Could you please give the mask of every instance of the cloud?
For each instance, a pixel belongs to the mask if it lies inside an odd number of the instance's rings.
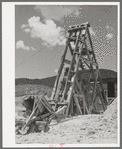
[[[59,25],[57,28],[57,26],[53,20],[45,20],[45,24],[40,21],[40,17],[36,17],[34,16],[28,19],[28,24],[23,24],[21,27],[25,33],[29,33],[32,38],[40,38],[42,39],[44,44],[47,45],[51,44],[53,46],[58,45],[56,44],[61,45],[65,45],[65,41],[66,41],[64,34],[65,32],[64,28],[59,27]]]
[[[24,24],[20,27],[23,28],[28,27],[26,26],[28,25]]]
[[[35,9],[40,12],[41,12],[41,13],[45,19],[53,19],[59,21],[65,16],[66,16],[73,13],[77,15],[77,13],[80,13],[78,11],[80,7],[81,6],[67,6],[69,5],[65,6],[67,5],[63,6],[62,5],[58,6],[60,5],[56,6],[50,6],[52,5],[44,6],[39,5],[35,6]]]
[[[29,34],[30,30],[29,28],[25,28],[24,30],[27,34],[28,32]]]
[[[31,48],[34,52],[36,49],[32,47]]]
[[[108,24],[107,26],[105,26],[108,31],[113,31],[114,30],[113,27],[109,26]]]
[[[106,35],[107,39],[108,40],[113,38],[113,34],[111,33],[110,33]]]
[[[16,45],[16,49],[17,49],[30,50],[30,47],[29,46],[25,46],[24,42],[21,40],[17,42]]]
[[[30,48],[29,46],[25,46],[24,42],[21,40],[19,40],[16,44],[16,49],[21,49],[29,51],[30,50],[36,50],[36,49],[32,47]]]
[[[58,69],[56,69],[53,71],[57,74],[58,73]]]
[[[96,32],[94,31],[92,27],[89,28],[89,29],[91,36],[95,36]]]

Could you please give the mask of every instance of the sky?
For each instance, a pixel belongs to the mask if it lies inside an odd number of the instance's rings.
[[[67,29],[68,31],[70,25],[74,25],[83,23],[88,22],[90,23],[90,32],[93,44],[94,51],[96,55],[96,58],[100,68],[109,69],[117,71],[117,11],[117,6],[111,5],[103,5],[105,6],[99,5],[16,5],[15,8],[15,78],[28,78],[33,79],[37,78],[39,79],[49,77],[56,75],[60,65],[61,60],[65,47],[66,35]],[[70,58],[69,52],[67,57]]]

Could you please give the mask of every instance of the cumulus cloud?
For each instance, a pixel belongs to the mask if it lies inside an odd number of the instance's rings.
[[[24,42],[21,40],[17,42],[16,45],[16,49],[17,49],[30,50],[30,47],[29,46],[25,46]]]
[[[32,47],[30,48],[29,46],[25,46],[24,42],[21,40],[19,40],[16,44],[16,49],[21,49],[29,51],[30,50],[36,50],[36,49]]]
[[[95,36],[96,33],[95,32],[91,26],[89,29],[91,36]]]
[[[112,39],[113,38],[113,34],[111,33],[110,33],[106,35],[107,40]]]
[[[30,31],[30,29],[28,28],[26,28],[24,29],[25,33],[29,33]]]
[[[108,25],[106,26],[105,26],[108,31],[110,30],[111,31],[115,30],[113,29],[114,28]]]
[[[58,73],[58,69],[55,69],[54,73],[55,71],[56,75]]]
[[[34,52],[36,49],[32,47],[31,48]]]
[[[28,25],[24,24],[20,27],[23,28],[28,27],[26,26]]]
[[[41,12],[41,13],[45,19],[53,19],[59,21],[65,16],[66,16],[73,13],[77,15],[79,13],[78,11],[80,7],[81,6],[73,6],[75,5],[71,6],[70,4],[70,6],[66,5],[64,6],[60,5],[56,6],[46,5],[48,6],[44,5],[46,6],[38,5],[34,7],[36,8],[35,9],[40,12]]]
[[[44,44],[47,45],[51,44],[51,45],[55,46],[56,44],[60,45],[64,45],[66,40],[64,35],[65,31],[64,28],[59,27],[59,25],[57,28],[57,26],[53,20],[45,20],[45,24],[40,21],[40,17],[36,17],[34,16],[28,19],[28,24],[23,24],[21,27],[25,33],[29,33],[32,38],[40,38],[42,39]]]

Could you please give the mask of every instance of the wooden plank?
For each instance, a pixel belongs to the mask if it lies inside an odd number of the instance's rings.
[[[43,118],[47,117],[51,115],[50,113],[45,113],[47,114],[44,114],[38,117],[36,117],[32,119],[31,118],[31,122],[35,122],[34,121],[45,119]]]
[[[83,57],[81,57],[79,58],[85,62],[87,62],[93,65],[98,66],[98,64],[97,63],[87,59]]]
[[[90,67],[89,63],[88,65],[86,61],[83,62],[87,65],[87,66],[90,70],[91,65]]]
[[[87,113],[90,114],[89,112],[90,112],[88,109],[87,105],[85,101],[85,98],[83,98],[83,101],[84,109],[86,109]],[[81,87],[78,82],[77,79],[75,81],[77,86],[78,86],[80,92],[82,95],[82,91]]]
[[[70,73],[71,75],[70,69],[71,71],[74,63],[74,62],[76,54],[73,54],[71,64],[69,70],[68,75],[65,86],[63,94],[61,101],[63,101],[67,93],[67,87],[69,79]],[[77,50],[78,45],[81,32],[82,31],[80,31],[77,37],[75,48],[74,52],[78,51]],[[77,67],[75,71],[78,70],[78,64],[76,64],[76,68]],[[76,77],[76,73],[74,76],[75,76],[74,79]],[[69,100],[69,102],[70,102],[70,101]]]
[[[71,46],[71,43],[69,43],[69,47],[71,55],[73,55],[73,50]]]
[[[62,56],[60,68],[59,68],[57,76],[55,82],[53,89],[52,96],[51,95],[51,99],[52,101],[54,97],[57,90],[57,88],[59,80],[63,67],[64,63],[64,59],[65,59],[68,48],[69,44],[69,39],[68,40],[67,38],[66,45],[63,56]],[[69,37],[70,37],[72,33],[69,33]]]
[[[40,101],[43,105],[50,113],[55,115],[56,116],[58,115],[52,110],[54,109],[51,109],[47,106],[46,106],[44,102],[40,99]],[[44,98],[44,97],[43,96],[43,98]]]
[[[97,62],[96,59],[95,54],[93,48],[92,42],[89,30],[87,27],[87,32],[90,43],[93,55],[93,57],[95,61],[96,62]],[[97,65],[97,67],[98,67],[98,66]]]
[[[66,59],[65,58],[64,63],[65,63],[70,65],[71,63],[71,61]]]
[[[78,110],[81,115],[82,115],[82,113],[79,103],[78,99],[74,94],[74,100],[76,104]]]
[[[99,93],[100,97],[100,98],[103,108],[104,112],[106,110],[105,107],[102,94],[101,93],[99,89],[98,84],[97,85],[97,89]]]
[[[61,113],[62,111],[63,113],[63,109],[64,111],[67,107],[68,106],[63,106],[63,107],[59,109],[55,112],[57,115]],[[55,116],[55,114],[52,114],[50,117],[50,119],[54,118]]]
[[[71,28],[82,27],[83,27],[87,25],[89,27],[90,27],[90,23],[88,22],[84,23],[83,23],[79,25],[72,25],[68,26]]]
[[[57,90],[55,94],[55,97],[54,98],[56,102],[55,101],[54,111],[56,111],[57,105],[60,99],[59,95],[61,91],[62,87],[63,84],[61,82],[63,79],[65,71],[65,69],[63,69],[62,72],[62,76],[60,76],[59,81],[57,88]]]
[[[103,84],[103,83],[99,70],[98,72],[100,81],[103,93],[104,99],[106,103],[106,105],[108,105],[108,101],[104,91]]]
[[[68,32],[79,30],[84,30],[85,28],[85,26],[81,27],[79,27],[68,29]]]
[[[48,124],[46,123],[48,122],[42,121],[36,121],[36,125]]]
[[[73,92],[73,86],[71,86],[69,90],[67,99],[68,105],[66,112],[66,115],[70,114],[69,113],[70,106],[71,102],[72,94],[73,96],[72,90]]]
[[[71,99],[70,112],[71,116],[74,112],[73,109],[74,111],[73,105],[74,107],[74,98]]]
[[[93,104],[95,97],[96,89],[98,76],[98,70],[96,68],[96,75],[95,77],[95,72],[93,70],[93,74],[95,79],[93,91],[92,98],[91,107],[90,105],[90,109],[91,113],[93,108]]]
[[[35,112],[37,109],[40,102],[39,100],[38,102],[31,114],[28,119],[26,123],[23,127],[22,130],[23,130],[27,127],[30,122],[31,118],[34,116]]]
[[[75,97],[83,98],[85,96],[82,94],[74,94]]]
[[[59,102],[58,101],[57,106],[61,106],[69,104],[66,102]],[[55,103],[50,103],[50,105],[55,105]]]

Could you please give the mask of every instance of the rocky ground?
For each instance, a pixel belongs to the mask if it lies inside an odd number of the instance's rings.
[[[17,144],[38,144],[36,143],[43,144],[101,144],[99,143],[104,144],[102,143],[109,144],[116,144],[117,142],[117,132],[118,128],[117,119],[117,100],[116,98],[113,102],[104,113],[105,114],[98,115],[92,114],[94,115],[83,115],[66,119],[61,120],[60,123],[57,123],[53,121],[52,122],[50,125],[50,128],[48,132],[44,133],[45,132],[38,133],[34,133],[26,135],[16,135],[16,139],[15,139]]]

